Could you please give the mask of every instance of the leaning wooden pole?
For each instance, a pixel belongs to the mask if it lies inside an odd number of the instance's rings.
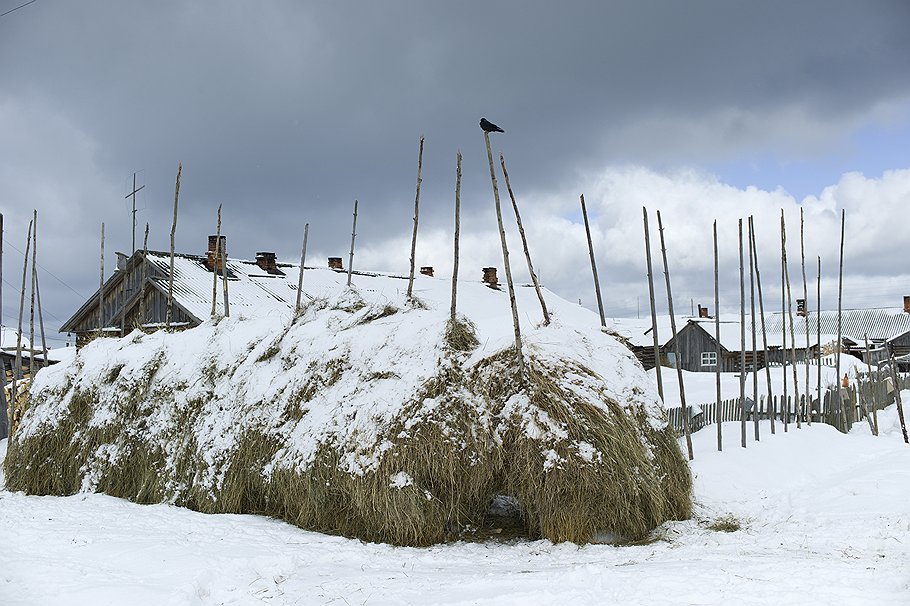
[[[788,265],[786,255],[786,247],[783,253],[787,303],[787,315],[789,320],[790,330],[791,353],[790,358],[791,359],[794,388],[794,406],[796,425],[797,429],[801,429],[800,403],[798,373],[796,363],[795,331],[791,292]],[[782,214],[782,227],[784,226]]]
[[[756,285],[758,292],[759,312],[761,319],[761,325],[763,348],[764,362],[767,387],[767,396],[766,407],[770,420],[771,433],[775,434],[775,420],[776,408],[773,403],[771,374],[768,359],[768,351],[767,336],[765,316],[763,305],[763,297],[758,256],[757,253],[756,236],[754,228],[754,223],[750,216],[750,224],[752,224],[752,239],[751,244],[755,266]]]
[[[822,385],[822,359],[821,336],[821,259],[818,255],[817,280],[817,330],[818,352],[817,384],[818,400],[818,410],[819,418],[821,421],[821,415],[823,402]]]
[[[840,243],[839,266],[838,289],[838,312],[837,316],[838,320],[838,324],[836,360],[836,372],[838,391],[838,396],[840,399],[840,390],[839,388],[841,379],[840,375],[841,363],[842,335],[842,297],[843,275],[843,259],[845,223],[845,210],[842,208],[841,234]],[[849,430],[849,428],[844,429]]]
[[[514,329],[515,345],[519,368],[523,377],[526,376],[525,371],[518,311],[511,271],[507,243],[503,224],[500,199],[499,195],[488,132],[484,130],[484,134],[495,204],[495,208],[500,236],[504,266],[509,294]]]
[[[652,330],[653,346],[658,393],[662,403],[664,400],[664,395],[661,372],[661,360],[656,311],[656,306],[650,245],[648,216],[646,207],[643,206],[644,239],[645,241],[647,272],[649,291]]]
[[[101,228],[100,263],[99,296],[99,335],[102,334],[105,326],[104,309],[104,298],[105,294],[104,290],[105,281],[104,274],[105,240],[105,225],[102,221]]]
[[[673,303],[665,244],[664,232],[659,209],[657,215],[661,245],[663,263],[668,299],[668,308],[673,336],[675,356],[675,363],[679,387],[681,408],[683,420],[683,425],[689,460],[693,460],[694,456],[689,419],[689,410],[686,402],[678,336],[673,308]]]
[[[349,258],[347,281],[347,286],[350,287],[352,278],[353,262],[354,250],[356,234],[356,228],[358,204],[358,200],[355,199],[353,213],[352,233],[351,238],[351,244]]]
[[[37,310],[39,326],[39,332],[41,339],[43,360],[42,367],[48,366],[48,349],[46,339],[46,334],[44,329],[43,314],[40,293],[39,276],[37,270],[37,210],[34,214],[33,247],[33,255],[32,272],[37,305]],[[34,344],[32,344],[32,355],[34,355]]]
[[[143,250],[143,260],[141,274],[140,299],[140,329],[147,323],[146,296],[146,284],[147,280],[148,264],[147,260],[148,256],[148,247],[149,225],[150,224],[146,223],[144,235]]]
[[[906,427],[904,414],[902,405],[901,390],[898,378],[895,359],[892,352],[890,359],[890,368],[895,390],[895,398],[898,415],[903,437],[905,443],[910,443],[910,439],[908,439],[908,432]]]
[[[535,271],[533,267],[526,236],[521,219],[517,202],[512,190],[508,174],[504,160],[504,156],[500,152],[500,161],[505,181],[515,215],[518,229],[520,236],[530,276],[542,309],[543,323],[546,326],[550,324],[550,317],[542,291]]]
[[[24,301],[26,284],[28,264],[28,259],[31,241],[32,227],[33,227],[31,220],[28,228],[27,243],[24,258],[22,277],[22,286],[20,295],[15,363],[12,374],[11,388],[12,386],[10,409],[10,436],[14,433],[16,422],[16,412],[18,401],[17,380],[21,378],[22,360],[22,329],[25,300]]]
[[[754,238],[752,216],[748,217],[748,235],[749,263],[751,322],[752,367],[753,385],[753,414],[754,436],[756,441],[760,441],[759,418],[759,409],[758,376],[757,342],[756,333],[755,280],[755,262],[753,249],[751,243]]]
[[[747,427],[745,395],[746,371],[746,359],[745,355],[746,345],[745,319],[744,260],[743,221],[739,218],[738,227],[739,257],[740,297],[741,308],[740,321],[740,331],[741,335],[740,346],[740,382],[741,448],[747,448]]]
[[[6,373],[4,361],[0,360],[0,440],[9,436],[9,429],[8,403],[5,396],[6,383],[5,378]],[[2,276],[3,272],[3,240],[4,236],[3,219],[3,214],[0,212],[0,332],[2,332],[2,300],[3,280]]]
[[[35,266],[36,262],[36,253],[37,215],[37,211],[33,209],[32,248],[32,267],[30,285],[30,302],[29,325],[29,372],[30,380],[33,380],[35,373],[35,304],[36,270]]]
[[[460,220],[460,196],[462,169],[462,156],[459,150],[456,157],[456,176],[455,199],[454,234],[454,252],[452,282],[450,319],[454,324],[456,317],[457,295],[457,284],[459,268]]]
[[[806,339],[803,359],[805,368],[805,390],[807,425],[811,426],[811,401],[809,384],[810,378],[809,360],[808,356],[809,352],[809,342],[810,336],[809,332],[808,297],[805,256],[804,217],[804,211],[802,207],[800,209],[800,242],[801,264],[803,287],[803,315]]]
[[[786,294],[785,276],[786,270],[785,239],[784,210],[781,209],[780,229],[781,239],[781,319],[782,323],[781,336],[782,345],[781,348],[782,388],[781,405],[781,413],[784,430],[786,433],[789,428],[789,399],[787,387],[787,339],[786,335],[787,331]]]
[[[308,240],[309,223],[305,224],[302,248],[299,272],[297,293],[296,297],[295,310],[296,315],[300,313],[303,288],[304,268],[305,264]]]
[[[719,304],[719,261],[717,227],[716,219],[713,224],[714,266],[715,322],[716,360],[715,368],[716,386],[716,397],[715,420],[717,435],[717,447],[718,451],[722,451],[722,422],[723,420],[721,410],[722,406],[721,391],[721,369],[722,353],[720,333]]]
[[[589,252],[593,275],[596,295],[601,325],[606,326],[605,316],[601,293],[596,265],[592,240],[586,207],[583,193],[580,198],[582,211],[585,227]]]
[[[216,315],[217,307],[217,289],[219,278],[219,265],[222,261],[221,254],[221,210],[222,206],[220,203],[217,212],[217,223],[216,234],[215,255],[212,266],[213,281],[212,298],[210,317],[214,319]]]
[[[178,168],[176,180],[172,225],[170,233],[170,255],[168,285],[165,324],[166,329],[170,329],[172,316],[173,300],[174,267],[175,249],[175,236],[177,223],[180,180],[182,169],[182,163],[178,163]]]
[[[225,238],[224,245],[220,247],[221,251],[221,259],[220,261],[223,291],[224,317],[230,317],[229,294],[228,286],[229,282],[227,276],[228,268],[227,243]]]
[[[419,142],[419,151],[418,168],[415,200],[410,260],[410,270],[407,294],[408,299],[412,298],[413,290],[413,284],[415,276],[416,246],[418,230],[420,189],[422,180],[421,176],[422,168],[422,158],[424,146],[424,137],[421,135]]]

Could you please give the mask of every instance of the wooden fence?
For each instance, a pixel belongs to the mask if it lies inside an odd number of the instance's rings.
[[[853,383],[850,387],[837,389],[831,388],[825,390],[820,407],[817,399],[812,399],[808,407],[805,394],[800,396],[798,405],[795,405],[793,396],[774,396],[769,400],[763,396],[759,399],[757,410],[760,419],[769,419],[773,417],[782,423],[786,417],[789,423],[795,423],[798,415],[801,422],[819,422],[834,426],[840,431],[846,433],[854,422],[863,420],[872,409],[880,410],[894,403],[896,391],[891,377],[879,381],[869,378]],[[739,398],[720,401],[720,422],[741,421],[744,413],[748,421],[754,420],[754,401],[747,397],[743,406]],[[717,402],[689,405],[691,431],[697,431],[717,421]],[[677,431],[683,432],[682,408],[668,409],[670,422]],[[898,390],[910,389],[910,374],[898,377]]]

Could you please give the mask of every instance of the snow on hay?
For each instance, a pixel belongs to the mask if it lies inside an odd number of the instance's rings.
[[[502,493],[518,498],[530,536],[584,543],[600,531],[635,539],[669,519],[686,519],[691,511],[691,477],[652,386],[628,349],[598,328],[594,315],[547,292],[555,322],[544,328],[525,318],[523,329],[529,371],[526,383],[516,371],[508,304],[503,294],[477,283],[462,283],[458,325],[448,324],[448,281],[428,277],[419,281],[419,306],[405,298],[395,277],[361,276],[355,289],[329,288],[334,271],[308,272],[315,296],[300,315],[220,319],[183,332],[133,333],[121,339],[96,339],[71,360],[38,373],[27,410],[4,463],[8,488],[35,494],[101,492],[145,503],[168,501],[204,512],[243,512],[273,515],[305,528],[404,545],[425,545],[458,536],[463,529],[480,524],[491,498]],[[519,306],[534,309],[533,290],[519,288]]]

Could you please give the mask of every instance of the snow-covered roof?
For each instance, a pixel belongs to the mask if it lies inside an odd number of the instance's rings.
[[[886,340],[910,332],[910,314],[899,307],[860,309],[841,310],[841,333],[858,343],[863,343],[865,334],[871,340]],[[838,311],[823,310],[820,314],[810,311],[807,317],[794,316],[795,331],[805,333],[805,325],[808,321],[810,334],[816,332],[820,320],[822,333],[836,335],[838,331]],[[784,316],[779,312],[766,315],[767,328],[769,332],[781,332],[784,322]],[[789,319],[786,324],[789,328]]]
[[[796,324],[792,340],[788,329],[786,336],[779,332],[768,332],[766,327],[766,338],[768,347],[782,347],[785,341],[788,349],[795,343],[796,349],[805,349],[808,342],[808,347],[829,343],[837,340],[837,335],[822,334],[820,341],[816,333],[810,332],[807,342],[805,331],[805,323],[800,333],[800,326]],[[742,334],[738,317],[735,321],[725,320],[720,321],[720,337],[721,345],[729,351],[742,351]],[[713,337],[716,335],[715,319],[690,319],[691,322],[696,323]],[[752,350],[752,321],[751,316],[746,316],[745,327],[745,350]],[[764,342],[762,335],[760,318],[756,318],[756,347],[762,350]]]

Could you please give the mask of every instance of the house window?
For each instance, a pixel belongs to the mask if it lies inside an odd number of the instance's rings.
[[[701,352],[701,366],[717,366],[717,352]]]

